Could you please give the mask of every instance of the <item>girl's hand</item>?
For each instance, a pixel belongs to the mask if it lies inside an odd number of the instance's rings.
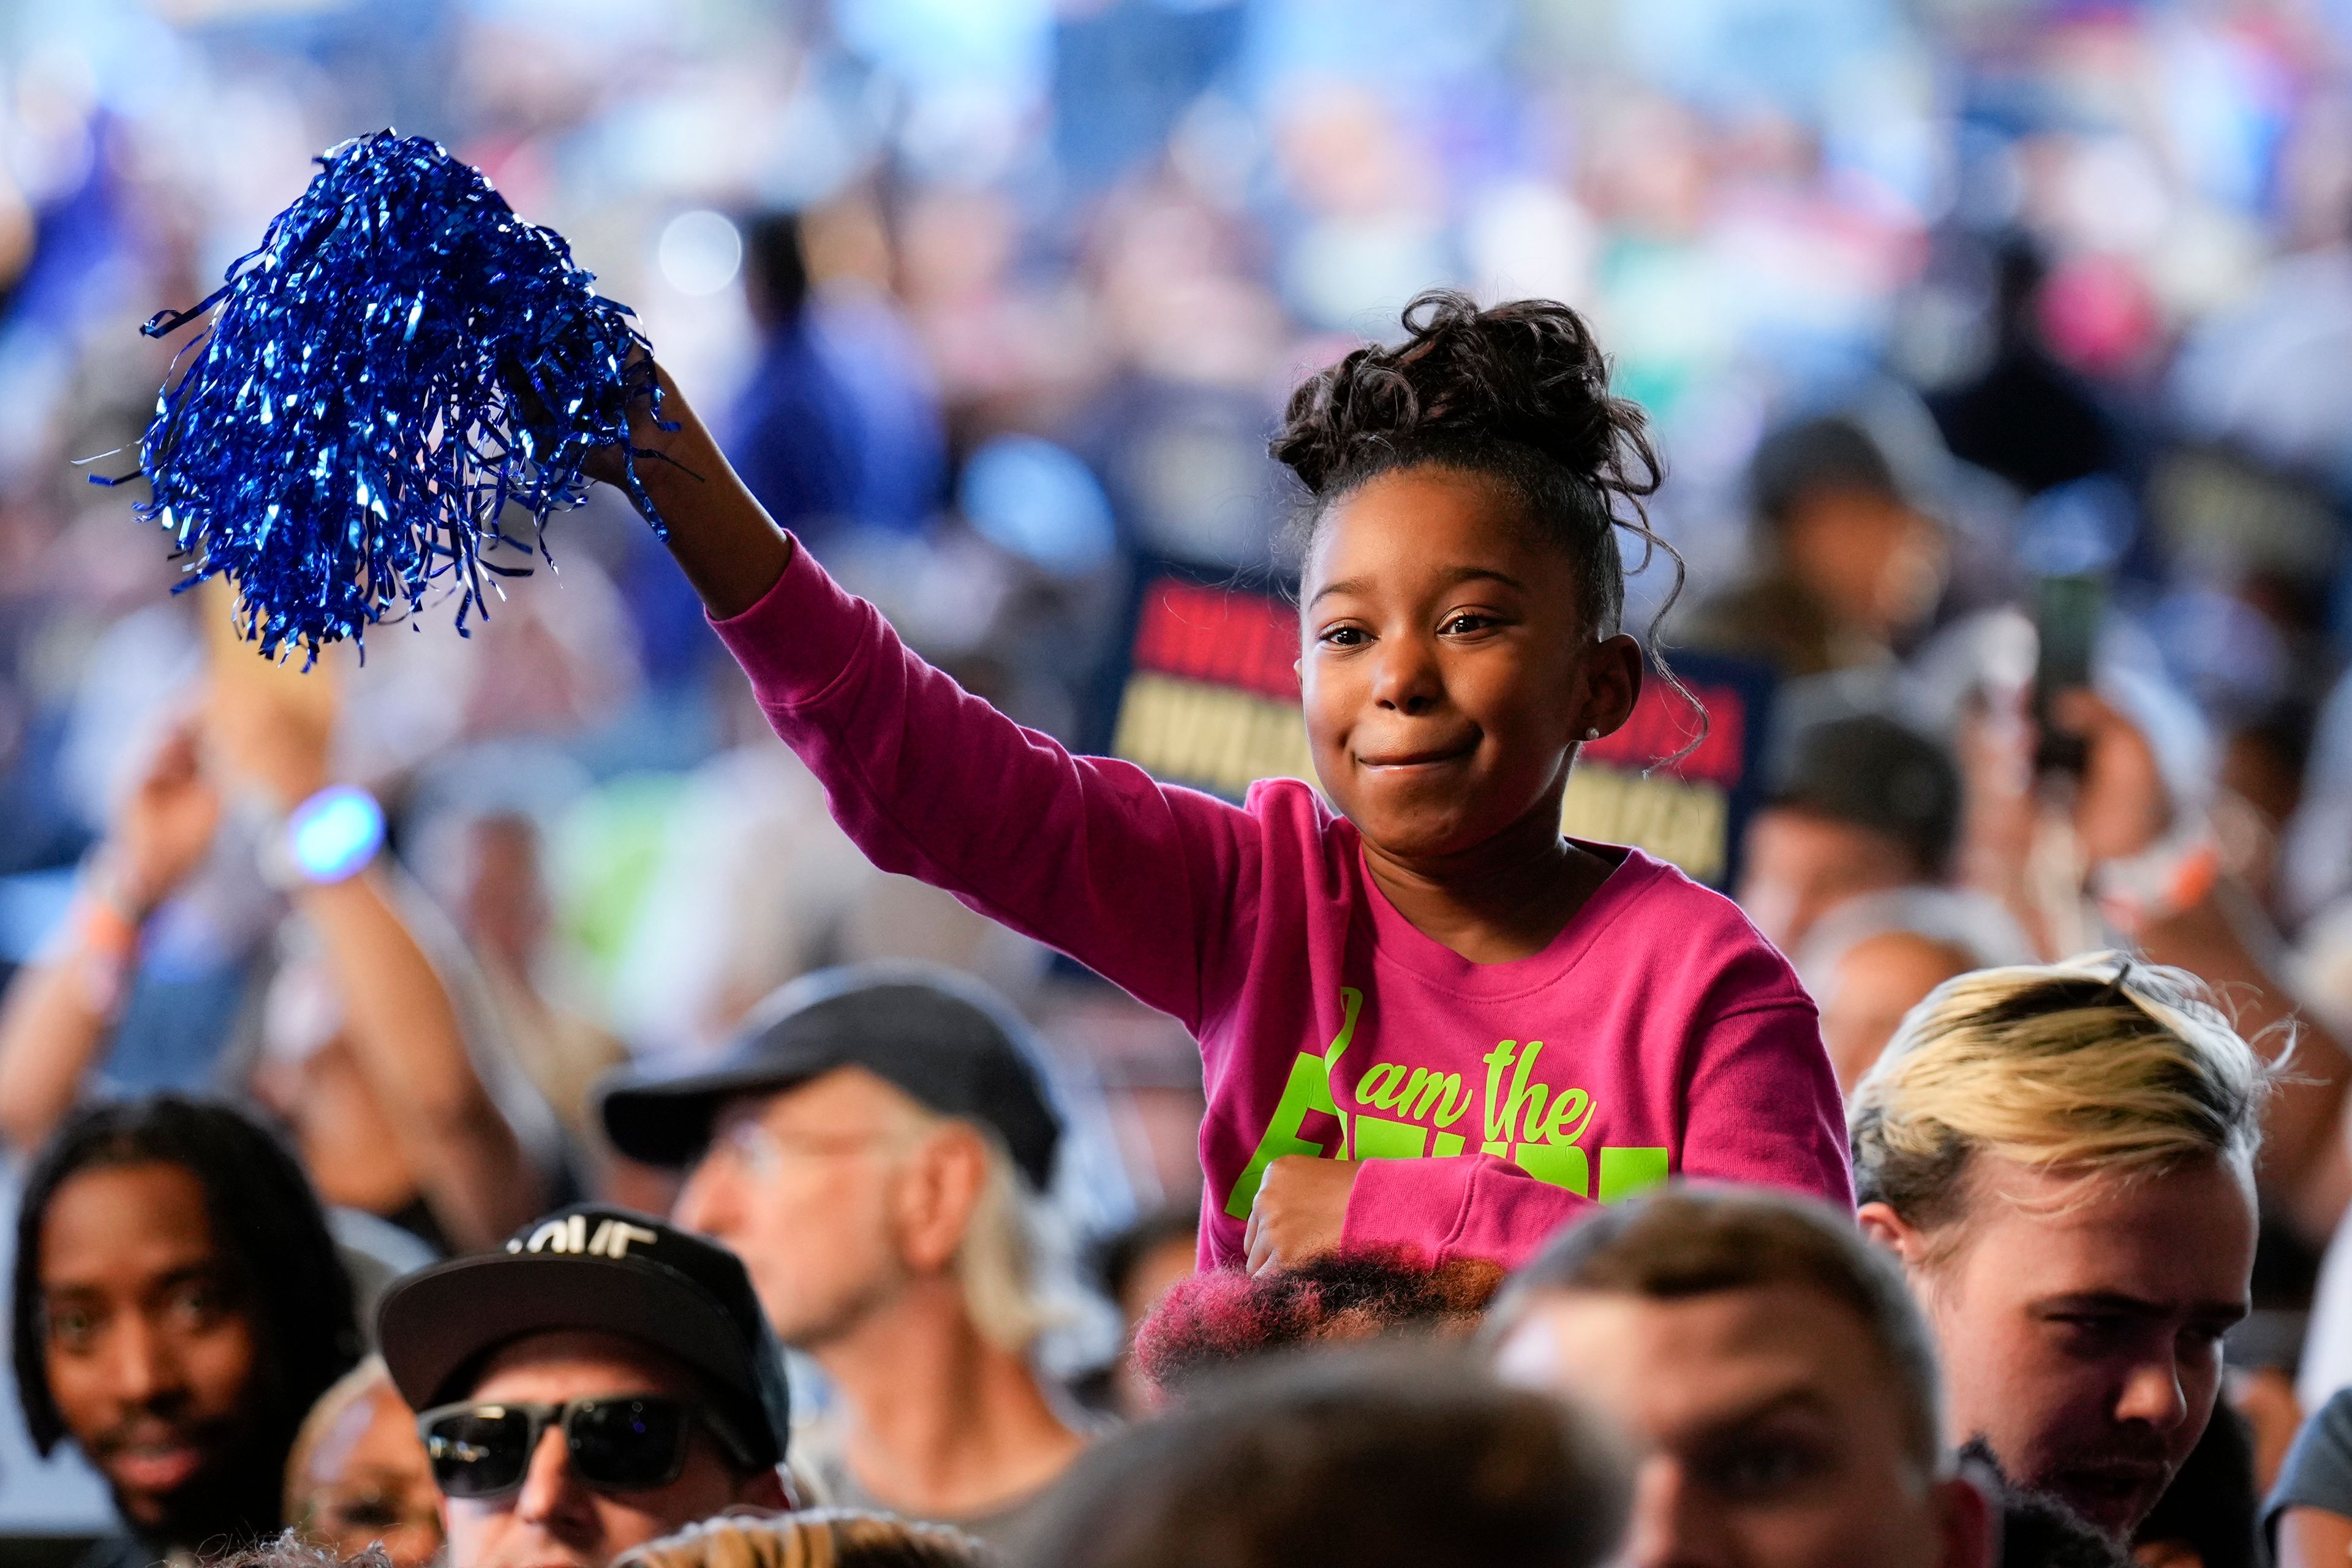
[[[1294,1266],[1310,1257],[1334,1250],[1340,1245],[1347,1205],[1362,1163],[1292,1154],[1272,1161],[1265,1168],[1245,1229],[1246,1267],[1251,1273]]]
[[[792,555],[792,540],[767,514],[742,482],[669,376],[656,363],[653,371],[662,390],[664,418],[677,428],[664,430],[643,403],[633,405],[630,437],[637,478],[668,530],[666,542],[714,618],[726,619],[751,607],[779,581]],[[627,456],[618,444],[599,447],[586,456],[582,469],[589,479],[625,489]],[[533,395],[509,372],[523,419],[551,440],[559,434]],[[632,352],[632,364],[646,357],[640,348]]]

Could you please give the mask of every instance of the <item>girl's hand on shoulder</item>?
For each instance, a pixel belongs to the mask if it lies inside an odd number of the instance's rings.
[[[1267,1164],[1245,1228],[1246,1267],[1251,1273],[1294,1266],[1308,1258],[1337,1249],[1340,1244],[1349,1199],[1362,1163],[1290,1154]]]

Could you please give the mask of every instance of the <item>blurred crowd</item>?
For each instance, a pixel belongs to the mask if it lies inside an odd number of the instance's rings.
[[[462,640],[431,615],[298,671],[255,660],[118,490],[177,347],[135,328],[205,295],[336,141],[389,125],[444,141],[628,302],[762,503],[929,659],[1013,717],[1082,750],[1108,747],[1140,576],[1152,566],[1280,584],[1288,495],[1265,446],[1288,389],[1436,284],[1585,310],[1668,464],[1651,520],[1690,565],[1664,642],[1768,668],[1778,682],[1731,892],[1803,978],[1850,1097],[1930,992],[1976,972],[2121,948],[2201,980],[2265,1058],[2289,1060],[2263,1113],[2259,1243],[2218,1417],[2178,1485],[2210,1487],[2173,1536],[2126,1508],[2145,1563],[2258,1562],[2253,1500],[2332,1441],[2344,1484],[2289,1514],[2352,1514],[2352,16],[2316,2],[2130,6],[1851,0],[834,0],[828,3],[27,1],[0,10],[0,1131],[54,1265],[76,1193],[94,1277],[139,1279],[152,1311],[212,1326],[257,1247],[310,1246],[320,1313],[347,1273],[360,1325],[420,1267],[500,1245],[675,1214],[644,1250],[730,1243],[751,1306],[671,1356],[740,1395],[784,1344],[796,1403],[723,1417],[763,1432],[731,1468],[677,1436],[679,1502],[621,1524],[594,1482],[595,1394],[648,1330],[546,1318],[547,1356],[368,1361],[275,1346],[197,1375],[155,1432],[131,1394],[26,1386],[0,1420],[0,1525],[38,1534],[131,1533],[121,1563],[280,1519],[339,1550],[501,1563],[492,1507],[461,1500],[407,1436],[415,1399],[501,1399],[572,1442],[579,1568],[784,1485],[847,1512],[699,1534],[652,1564],[851,1562],[865,1515],[886,1510],[1100,1564],[1155,1562],[1114,1504],[1174,1520],[1270,1472],[1240,1413],[1318,1436],[1284,1449],[1291,1489],[1339,1511],[1256,1520],[1222,1561],[1296,1561],[1398,1536],[1382,1500],[1486,1487],[1496,1517],[1459,1527],[1459,1561],[1598,1562],[1615,1548],[1626,1467],[1676,1452],[1707,1482],[1673,1508],[1638,1489],[1631,1539],[1671,1556],[1713,1498],[1763,1498],[1829,1447],[1878,1456],[1848,1497],[1909,1496],[1869,1552],[1958,1566],[1990,1531],[2024,1556],[2100,1552],[2007,1490],[2008,1434],[1955,1470],[1940,1439],[1935,1349],[1887,1280],[1802,1209],[1654,1205],[1499,1282],[1341,1258],[1318,1279],[1169,1288],[1192,1271],[1201,1068],[1181,1027],[942,893],[869,867],[765,720],[651,532],[603,487]],[[971,1010],[1049,1109],[854,1079],[803,1117],[625,1137],[590,1092],[613,1069],[727,1072],[779,987],[879,962]],[[1408,1330],[1452,1340],[1462,1359],[1305,1363],[1097,1449],[1066,1495],[1047,1488],[1114,1421],[1165,1405],[1190,1371],[1279,1345]],[[1708,1345],[1811,1378],[1800,1432],[1741,1447],[1624,1369],[1706,1366]],[[920,1180],[769,1190],[843,1125],[889,1142]],[[1828,1299],[1856,1342],[1778,1346],[1737,1311],[1775,1290]],[[258,1495],[171,1503],[215,1450],[271,1455]],[[2352,1539],[2306,1517],[2278,1541],[2316,1563]],[[1629,625],[1668,604],[1664,558],[1630,578]],[[1620,1408],[1571,1419],[1518,1390],[1559,1384]],[[231,1099],[299,1160],[280,1171],[262,1133],[172,1094]],[[23,1267],[16,1375],[43,1362]],[[970,1542],[943,1535],[866,1545],[942,1563]],[[1883,1189],[1895,1240],[1941,1222]],[[1039,1114],[1056,1128],[1042,1163],[1006,1169]],[[1591,1298],[1628,1360],[1591,1357]],[[2128,1455],[2072,1501],[2137,1485]]]

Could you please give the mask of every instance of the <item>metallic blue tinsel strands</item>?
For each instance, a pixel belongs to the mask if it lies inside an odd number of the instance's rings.
[[[304,194],[273,221],[260,247],[231,266],[224,288],[190,311],[160,313],[143,331],[160,338],[218,306],[210,327],[184,351],[187,370],[163,389],[140,456],[153,497],[135,509],[193,557],[190,583],[225,574],[238,587],[246,631],[267,655],[361,637],[366,626],[420,611],[429,592],[454,591],[460,633],[470,612],[488,609],[483,574],[519,575],[530,569],[487,560],[499,547],[530,553],[551,512],[579,504],[588,486],[582,464],[597,447],[621,446],[631,499],[662,529],[637,476],[626,430],[634,405],[659,413],[659,393],[628,309],[596,294],[561,236],[520,220],[481,175],[430,141],[384,131],[333,148]],[[509,502],[530,515],[533,538],[519,541],[500,529]]]

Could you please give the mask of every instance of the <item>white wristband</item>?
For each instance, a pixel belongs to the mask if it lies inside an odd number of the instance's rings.
[[[2134,856],[2096,863],[2088,875],[2089,890],[2103,917],[2122,934],[2136,938],[2151,925],[2187,910],[2204,900],[2215,885],[2221,868],[2220,847],[2209,823],[2200,816],[2178,824],[2163,837]]]
[[[352,785],[331,785],[309,797],[289,813],[282,826],[264,837],[260,858],[264,879],[281,890],[341,882],[360,872],[376,858],[384,841],[384,818],[381,806],[368,792]]]

